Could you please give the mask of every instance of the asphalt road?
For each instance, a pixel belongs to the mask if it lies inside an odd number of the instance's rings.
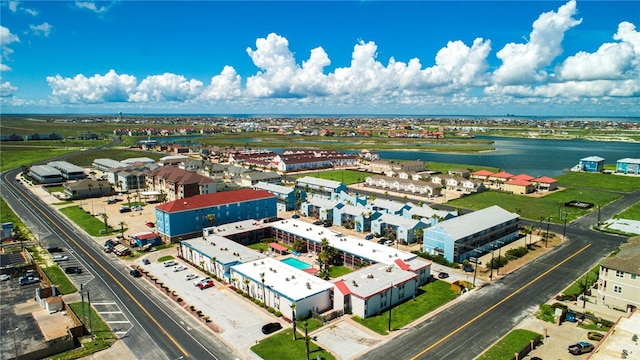
[[[83,265],[83,270],[90,271],[96,277],[85,286],[89,290],[92,302],[104,302],[108,301],[117,303],[131,323],[131,329],[123,339],[124,342],[136,358],[143,359],[161,358],[172,359],[180,358],[209,359],[234,359],[239,358],[232,349],[205,330],[190,315],[180,312],[175,305],[161,301],[140,282],[130,276],[127,269],[118,261],[114,261],[90,238],[80,231],[64,217],[49,207],[22,185],[16,183],[14,179],[19,169],[2,173],[1,194],[18,215],[45,245],[56,245],[65,247],[67,252]]]
[[[627,238],[589,230],[597,221],[598,213],[593,213],[566,225],[566,232],[568,241],[527,265],[482,288],[426,321],[402,332],[383,345],[367,353],[361,359],[471,359],[476,357],[507,333],[532,312],[537,310],[539,305],[546,302],[573,282],[580,276],[598,263],[601,258],[617,248]],[[601,209],[600,218],[604,220],[640,200],[640,191],[636,191]],[[549,226],[551,231],[562,233],[563,225],[554,224]],[[537,223],[532,221],[524,221],[528,223]]]

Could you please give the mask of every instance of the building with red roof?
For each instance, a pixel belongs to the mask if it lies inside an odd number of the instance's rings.
[[[510,192],[514,194],[526,194],[530,193],[534,191],[534,185],[532,182],[522,179],[513,178],[506,181],[503,185],[503,191]]]
[[[164,242],[176,241],[180,238],[185,239],[201,236],[203,228],[251,219],[261,220],[277,217],[277,197],[267,191],[248,189],[240,189],[238,190],[228,191],[210,194],[198,195],[166,203],[156,207],[156,230],[162,237]]]
[[[557,180],[549,177],[543,176],[531,180],[533,183],[537,191],[544,192],[552,191],[558,189]]]

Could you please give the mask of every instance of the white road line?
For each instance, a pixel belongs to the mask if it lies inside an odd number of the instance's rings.
[[[96,306],[96,305],[100,306],[98,305],[116,305],[116,303],[114,302],[110,302],[100,303],[92,302],[92,305]]]
[[[126,320],[128,321],[105,321],[110,324],[112,323],[114,324],[121,323],[130,323],[130,321]]]
[[[98,311],[99,314],[123,314],[123,312],[121,311]]]

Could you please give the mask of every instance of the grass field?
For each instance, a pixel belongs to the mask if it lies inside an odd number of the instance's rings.
[[[101,230],[105,230],[105,225],[103,221],[91,215],[84,210],[77,206],[71,206],[60,209],[60,211],[76,224],[86,231],[89,235],[94,236],[106,236],[110,235],[115,232],[111,226],[107,226],[106,233],[101,233]]]
[[[556,177],[559,186],[580,189],[595,189],[608,191],[627,192],[632,192],[640,189],[640,177],[623,176],[610,174],[600,174],[586,173],[570,172]]]
[[[53,146],[40,147],[18,146],[4,144],[0,147],[1,157],[0,171],[3,171],[24,166],[30,166],[33,164],[41,162],[50,158],[78,151],[78,148],[68,148]]]
[[[587,284],[587,288],[591,288],[591,286],[597,282],[599,275],[600,265],[597,265],[591,269],[588,273],[582,276],[566,289],[564,290],[563,295],[579,295],[581,292],[582,284]]]
[[[264,339],[260,340],[258,344],[251,347],[251,350],[264,360],[302,359],[306,359],[305,352],[305,343],[304,336],[298,335],[297,340],[293,341],[293,332],[292,328],[288,328]],[[310,358],[315,359],[319,356],[324,360],[331,360],[336,358],[325,350],[321,348],[311,340],[310,343]]]
[[[627,219],[640,221],[640,203],[636,203],[621,213],[615,216],[615,218]]]
[[[43,267],[42,269],[50,279],[52,283],[56,285],[57,289],[63,294],[68,294],[73,293],[77,291],[77,289],[62,270],[60,266],[55,265],[48,267]]]
[[[372,174],[351,170],[323,170],[321,171],[301,174],[294,176],[297,178],[301,178],[307,176],[329,180],[341,182],[348,186],[356,183],[363,182],[366,177]]]
[[[391,330],[402,328],[426,314],[454,299],[459,295],[451,289],[450,283],[443,281],[437,280],[421,287],[422,292],[413,299],[408,300],[392,309]],[[378,333],[384,335],[388,334],[388,325],[389,313],[388,310],[377,315],[363,319],[357,316],[353,318],[357,322]]]
[[[593,191],[589,191],[577,189],[567,189],[537,198],[492,191],[488,191],[453,200],[450,201],[446,204],[458,207],[479,210],[493,205],[497,205],[508,211],[518,213],[523,218],[534,220],[546,219],[551,217],[550,221],[554,223],[563,223],[563,216],[566,211],[567,223],[590,212],[597,211],[597,205],[603,206],[619,198],[620,195],[608,192]],[[585,210],[572,207],[568,207],[563,205],[573,200],[577,200],[595,204],[593,208]]]
[[[8,205],[3,198],[0,198],[0,219],[1,223],[12,222],[14,223],[14,226],[18,225],[25,226],[22,222],[18,217]]]
[[[507,334],[506,336],[476,359],[479,360],[498,360],[511,359],[513,355],[521,350],[532,340],[541,335],[531,331],[522,329],[516,329]]]

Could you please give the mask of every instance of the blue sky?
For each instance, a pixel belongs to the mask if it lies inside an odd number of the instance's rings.
[[[289,114],[540,115],[563,116],[640,116],[640,11],[640,2],[636,1],[280,1],[24,1],[0,0],[0,46],[0,99],[3,113],[64,113]]]

